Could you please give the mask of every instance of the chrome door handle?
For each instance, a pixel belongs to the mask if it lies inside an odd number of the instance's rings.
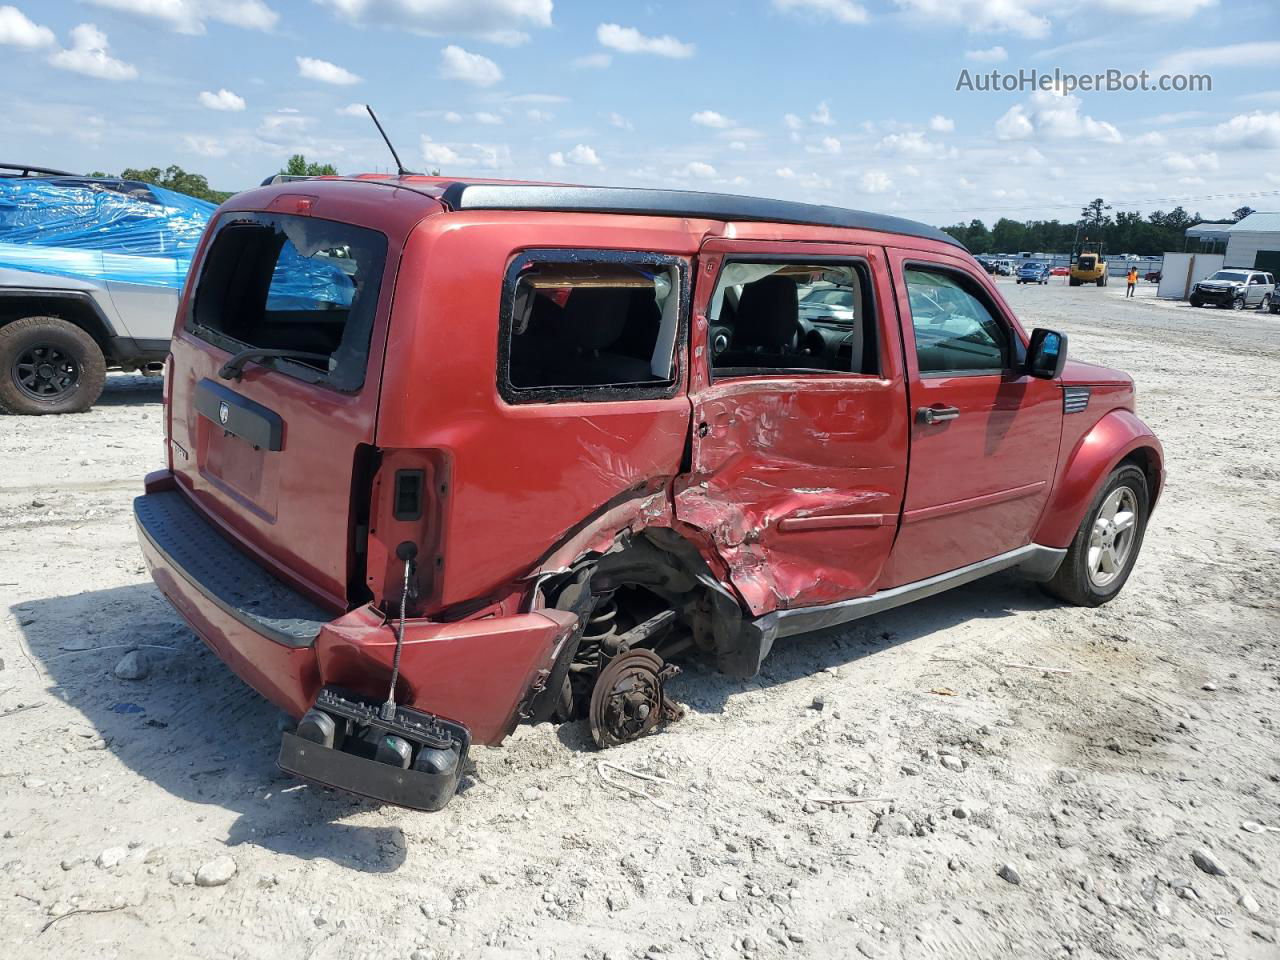
[[[917,420],[921,423],[927,425],[957,419],[960,415],[960,411],[957,407],[944,406],[920,407],[917,412]]]

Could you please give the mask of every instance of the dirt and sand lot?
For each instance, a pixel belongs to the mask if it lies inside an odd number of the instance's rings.
[[[1277,958],[1280,946],[1280,318],[1122,300],[1123,290],[1001,285],[1025,323],[1067,331],[1072,355],[1125,368],[1138,379],[1138,408],[1167,446],[1169,481],[1133,577],[1117,602],[1092,611],[1059,606],[1013,576],[1001,576],[846,628],[784,642],[755,681],[737,684],[693,665],[672,686],[690,715],[667,731],[601,755],[580,724],[520,729],[503,750],[477,750],[475,775],[442,814],[417,814],[302,785],[275,771],[279,714],[230,674],[185,627],[149,582],[135,544],[130,507],[144,473],[162,464],[160,384],[114,375],[100,404],[86,416],[0,419],[0,947],[7,957],[519,958],[864,957]],[[603,760],[665,779],[656,785],[598,765]]]

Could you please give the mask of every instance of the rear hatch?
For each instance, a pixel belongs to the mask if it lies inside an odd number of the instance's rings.
[[[291,185],[305,193],[259,190],[236,199],[261,209],[223,211],[211,226],[181,306],[172,346],[170,415],[171,469],[199,508],[231,538],[279,575],[320,602],[338,610],[364,599],[362,511],[371,467],[386,330],[401,248],[412,224],[441,206],[423,195],[381,184],[334,181]],[[251,355],[229,370],[229,360],[248,350],[279,351],[279,356]]]

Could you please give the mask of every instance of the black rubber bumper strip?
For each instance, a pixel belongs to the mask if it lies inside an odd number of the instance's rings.
[[[180,491],[167,491],[139,496],[134,501],[135,519],[139,532],[177,573],[220,609],[250,629],[284,646],[299,648],[311,647],[321,628],[334,616],[273,576],[205,520]]]

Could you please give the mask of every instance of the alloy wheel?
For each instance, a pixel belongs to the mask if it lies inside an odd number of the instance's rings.
[[[1137,501],[1133,490],[1127,486],[1119,486],[1107,496],[1094,522],[1090,538],[1087,560],[1090,580],[1098,588],[1106,587],[1124,571],[1133,548],[1137,513]]]
[[[49,344],[35,344],[20,353],[14,361],[12,375],[14,381],[22,392],[35,400],[48,402],[55,401],[74,391],[79,384],[81,372],[79,364],[67,351]]]

